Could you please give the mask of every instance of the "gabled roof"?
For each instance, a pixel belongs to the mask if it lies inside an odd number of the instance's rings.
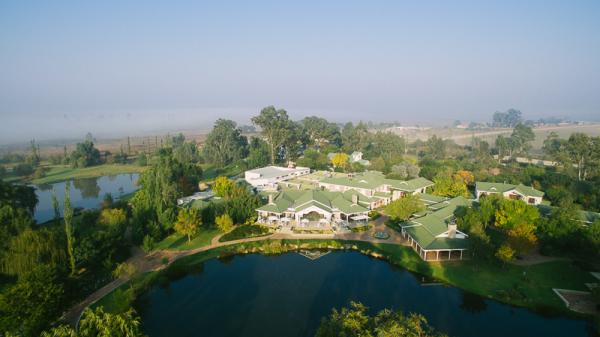
[[[476,182],[476,190],[485,192],[494,193],[502,193],[514,190],[523,195],[528,196],[539,197],[543,197],[544,192],[537,190],[532,187],[521,184],[516,185],[512,184],[501,183],[485,182]]]
[[[415,190],[435,185],[433,182],[427,179],[422,177],[418,177],[410,180],[404,181],[392,179],[385,179],[385,183],[395,189],[411,192],[415,191]]]
[[[515,187],[516,191],[526,196],[540,197],[544,197],[544,192],[537,190],[532,187],[523,185],[524,184],[520,184]]]
[[[469,201],[463,197],[459,196],[454,198],[445,200],[434,205],[439,207],[435,211],[418,218],[412,220],[401,225],[404,230],[424,249],[428,250],[435,249],[457,249],[466,248],[468,244],[465,239],[437,237],[448,231],[448,225],[453,218],[454,213],[457,208],[461,206],[469,206]]]
[[[320,208],[328,212],[332,212],[337,209],[346,214],[369,212],[368,206],[370,198],[362,194],[355,191],[346,193],[325,191],[314,189],[312,190],[286,190],[278,193],[273,199],[272,203],[261,206],[256,210],[277,213],[282,213],[286,211],[292,211],[297,212],[312,206]],[[356,195],[358,201],[357,205],[352,203],[352,195]]]
[[[382,172],[374,171],[367,171],[365,172],[356,174],[352,177],[333,177],[325,178],[321,180],[322,183],[345,186],[356,188],[373,189],[386,185],[398,190],[412,192],[418,189],[434,185],[433,182],[421,177],[405,181],[393,179],[386,179]]]

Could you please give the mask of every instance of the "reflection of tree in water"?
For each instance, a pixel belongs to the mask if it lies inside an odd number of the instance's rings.
[[[77,179],[73,180],[73,186],[81,192],[83,198],[98,198],[101,189],[100,188],[97,183],[97,178],[85,178],[81,179]]]
[[[487,308],[487,304],[484,298],[478,295],[462,291],[462,302],[460,308],[465,311],[471,313],[477,313],[485,311]]]
[[[41,191],[50,191],[52,190],[54,185],[52,184],[39,184],[35,186]]]
[[[109,181],[112,182],[113,182],[117,179],[117,175],[110,175],[108,176],[107,176]]]

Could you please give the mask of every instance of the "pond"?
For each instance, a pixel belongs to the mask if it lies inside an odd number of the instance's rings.
[[[523,308],[517,308],[477,296],[453,287],[421,283],[422,277],[382,261],[365,256],[357,252],[333,252],[313,261],[293,252],[277,256],[241,255],[223,260],[211,260],[197,266],[186,274],[149,290],[136,301],[136,309],[141,316],[143,329],[149,337],[172,336],[272,336],[283,337],[314,336],[321,318],[329,314],[332,309],[347,305],[351,300],[363,302],[373,312],[386,308],[420,313],[426,316],[430,324],[451,336],[591,336],[588,321],[559,317],[547,317]]]
[[[99,206],[106,193],[110,193],[115,200],[122,196],[133,192],[138,189],[137,182],[140,174],[135,173],[131,174],[122,174],[92,178],[76,179],[68,181],[49,184],[34,185],[39,202],[36,207],[34,217],[38,223],[43,223],[54,218],[54,212],[52,202],[52,191],[55,190],[60,206],[62,212],[63,203],[64,199],[65,185],[70,183],[71,199],[71,203],[73,207],[90,208],[95,208]]]

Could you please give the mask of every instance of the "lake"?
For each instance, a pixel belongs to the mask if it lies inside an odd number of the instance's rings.
[[[136,173],[130,174],[123,174],[91,178],[77,179],[61,182],[49,184],[34,185],[39,202],[36,207],[34,217],[38,223],[43,223],[54,218],[54,212],[52,204],[52,191],[55,190],[62,211],[65,188],[66,184],[70,184],[71,200],[72,207],[91,208],[97,208],[103,199],[106,193],[110,193],[115,200],[122,196],[133,192],[138,189],[137,182],[140,175]]]
[[[137,299],[135,307],[141,316],[143,330],[149,337],[174,336],[212,336],[285,337],[314,336],[322,317],[329,315],[331,309],[347,305],[352,300],[361,302],[370,308],[371,313],[387,308],[424,314],[431,325],[450,336],[571,336],[591,336],[588,321],[559,317],[550,317],[524,309],[485,299],[453,287],[422,284],[422,277],[405,270],[355,252],[333,252],[313,261],[293,252],[271,257],[258,254],[236,256],[225,260],[210,260],[197,266],[187,273],[160,286],[155,286]]]

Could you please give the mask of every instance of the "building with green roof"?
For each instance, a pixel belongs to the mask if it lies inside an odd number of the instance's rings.
[[[544,192],[535,189],[535,188],[521,184],[516,185],[504,183],[482,182],[476,182],[475,195],[477,201],[482,196],[496,194],[501,195],[505,198],[516,200],[522,200],[530,205],[537,205],[541,204],[543,200]]]
[[[400,198],[404,195],[409,194],[425,193],[427,187],[433,186],[434,183],[424,178],[417,178],[406,181],[386,178],[383,173],[376,171],[367,171],[362,173],[350,174],[343,176],[331,176],[322,178],[317,184],[326,190],[343,192],[351,190],[355,190],[366,196],[372,197],[380,199],[379,206],[385,205],[392,201]]]
[[[460,207],[469,207],[471,203],[463,197],[456,197],[451,199],[424,194],[420,196],[426,205],[427,210],[415,215],[410,221],[400,224],[402,234],[423,260],[430,261],[436,261],[462,259],[464,251],[468,249],[468,235],[458,230],[455,221],[454,212]]]
[[[334,229],[338,226],[347,226],[352,227],[365,226],[368,222],[368,214],[375,200],[356,191],[334,192],[316,189],[310,190],[300,190],[288,189],[275,194],[269,194],[267,204],[257,208],[258,218],[257,222],[268,226],[295,229]]]

